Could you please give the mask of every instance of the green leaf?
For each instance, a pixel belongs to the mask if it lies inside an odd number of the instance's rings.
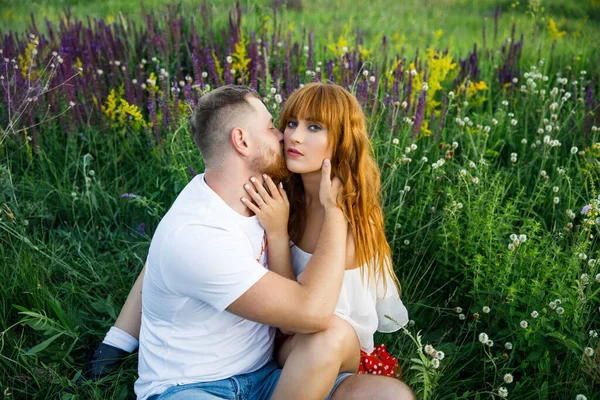
[[[37,354],[45,349],[51,344],[59,337],[63,335],[63,331],[49,338],[28,350],[27,352],[23,353],[23,355],[28,356],[32,356],[37,355]]]

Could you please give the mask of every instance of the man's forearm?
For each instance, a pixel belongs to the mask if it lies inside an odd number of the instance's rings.
[[[326,211],[322,228],[314,254],[300,277],[299,283],[307,289],[309,307],[316,307],[322,312],[328,315],[332,315],[338,300],[345,269],[347,222],[343,213],[337,207]]]
[[[289,237],[286,231],[285,234],[273,235],[267,234],[268,246],[268,260],[269,270],[274,272],[289,279],[294,280],[296,279],[292,268],[290,254]]]

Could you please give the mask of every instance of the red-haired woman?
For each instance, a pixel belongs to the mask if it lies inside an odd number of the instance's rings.
[[[287,182],[286,191],[290,202],[289,233],[292,245],[290,249],[293,270],[297,278],[301,275],[316,247],[324,216],[324,210],[319,201],[319,186],[323,159],[331,160],[332,174],[341,180],[342,188],[338,196],[338,203],[349,222],[347,241],[346,270],[335,314],[341,323],[350,325],[356,333],[354,340],[345,340],[344,345],[337,349],[339,356],[339,372],[369,372],[392,377],[397,364],[393,358],[385,360],[370,356],[374,351],[380,356],[390,357],[381,347],[374,348],[373,336],[376,330],[382,332],[395,332],[408,322],[408,313],[399,296],[399,283],[392,267],[390,249],[384,230],[384,218],[380,201],[380,172],[373,157],[364,114],[356,98],[344,88],[335,84],[315,82],[296,90],[286,102],[279,121],[279,128],[284,134],[284,148],[287,166],[292,174]],[[284,367],[276,392],[282,398],[294,398],[294,394],[303,392],[306,398],[311,398],[304,383],[312,371],[307,363],[310,356],[292,350],[307,335],[297,334],[285,340],[276,353],[277,362]],[[260,219],[260,209],[253,207]]]

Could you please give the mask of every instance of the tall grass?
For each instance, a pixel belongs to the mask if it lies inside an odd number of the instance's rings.
[[[0,389],[5,397],[47,399],[71,387],[71,398],[131,399],[137,364],[133,356],[118,373],[99,383],[76,384],[86,353],[113,323],[129,289],[142,266],[154,229],[181,189],[204,166],[187,128],[186,116],[197,96],[232,79],[255,86],[276,116],[287,95],[300,84],[319,79],[338,81],[356,94],[367,113],[376,158],[381,168],[387,232],[411,321],[406,330],[378,337],[401,362],[405,379],[421,398],[495,398],[508,391],[508,398],[598,398],[600,379],[597,332],[600,328],[599,200],[600,157],[597,47],[590,42],[597,25],[571,29],[562,38],[548,26],[549,11],[517,15],[508,3],[500,5],[499,25],[506,27],[492,41],[495,4],[483,2],[491,16],[477,27],[477,38],[448,50],[432,35],[410,49],[395,46],[393,34],[385,38],[374,24],[329,37],[322,25],[312,30],[311,15],[320,18],[306,2],[303,11],[263,11],[269,18],[256,18],[244,4],[229,16],[213,8],[213,27],[193,32],[187,17],[174,7],[162,14],[123,19],[116,23],[90,22],[89,30],[74,16],[60,28],[50,23],[47,32],[29,26],[34,36],[4,35],[2,93],[0,163],[0,286]],[[58,88],[40,93],[37,78],[51,79]],[[441,41],[459,18],[455,10],[439,35]],[[23,90],[37,90],[36,105],[29,109]],[[307,31],[285,29],[292,22],[306,22]],[[485,23],[488,29],[485,47],[478,37]],[[49,120],[40,113],[49,106],[56,119]],[[54,77],[45,68],[50,62],[58,67]],[[511,33],[511,15],[522,21]],[[438,10],[425,8],[424,15],[441,15]],[[584,18],[575,11],[562,10],[572,18]],[[592,3],[583,10],[594,20]],[[22,74],[24,65],[39,76]],[[378,3],[372,5],[375,14],[381,15]],[[96,53],[83,51],[92,43]],[[456,9],[466,3],[449,2]],[[325,6],[323,13],[339,13]],[[181,36],[178,48],[173,31]]]

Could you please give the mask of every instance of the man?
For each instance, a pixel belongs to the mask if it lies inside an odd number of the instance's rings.
[[[142,320],[140,332],[139,375],[135,388],[138,399],[282,399],[281,390],[276,388],[281,371],[272,359],[274,326],[293,332],[311,334],[292,351],[301,353],[314,371],[314,381],[305,385],[322,385],[328,392],[333,385],[332,399],[360,399],[376,395],[382,399],[414,398],[409,388],[397,380],[374,376],[343,374],[336,376],[339,367],[330,363],[340,342],[354,333],[348,324],[335,324],[333,317],[345,269],[345,246],[347,222],[335,203],[339,182],[330,178],[331,167],[326,159],[324,163],[319,197],[326,214],[315,252],[298,283],[265,269],[267,255],[264,229],[239,198],[247,196],[243,186],[251,176],[261,180],[264,173],[278,180],[287,173],[281,147],[282,135],[274,126],[272,117],[254,90],[240,86],[223,86],[201,97],[191,119],[193,137],[202,154],[206,166],[205,173],[197,176],[185,187],[159,225],[152,239],[143,279]],[[132,304],[126,304],[116,325],[135,335],[136,319],[123,314],[135,314],[136,307],[135,295]],[[127,333],[113,327],[114,332]]]

